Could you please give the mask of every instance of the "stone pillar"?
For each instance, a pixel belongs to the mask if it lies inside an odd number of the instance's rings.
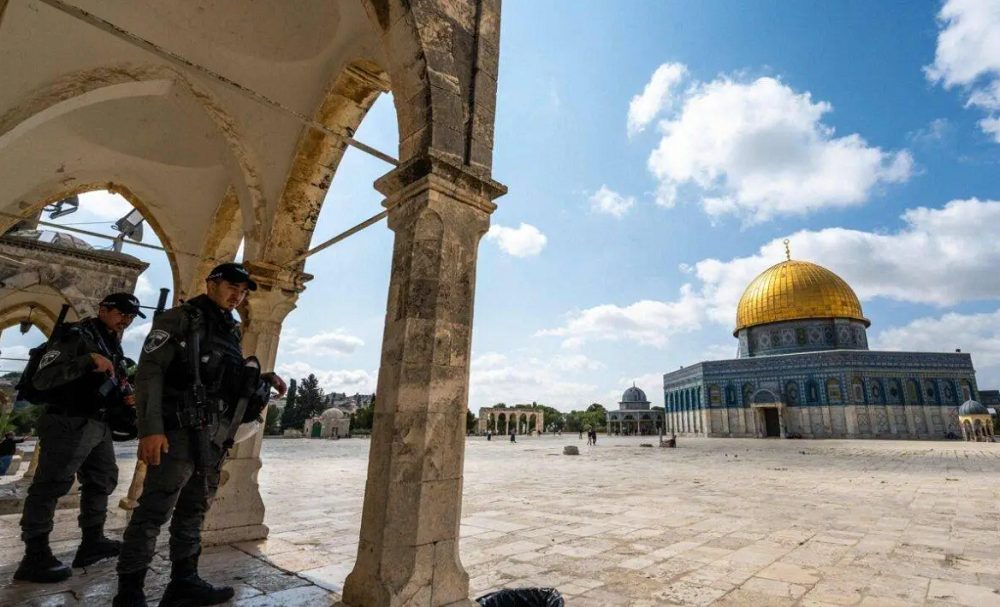
[[[222,471],[220,487],[203,526],[203,543],[208,546],[267,538],[268,528],[263,524],[265,508],[260,495],[257,477],[261,464],[260,454],[263,434],[263,427],[257,435],[238,444],[230,452]],[[272,371],[276,358],[282,322],[295,306],[299,293],[304,289],[303,284],[312,276],[294,273],[267,264],[247,262],[247,266],[259,286],[258,290],[250,293],[240,313],[243,321],[243,348],[246,356],[254,355],[259,359],[263,371]]]
[[[362,607],[471,605],[468,576],[459,559],[459,535],[463,481],[465,411],[467,404],[477,249],[495,206],[491,201],[506,191],[503,186],[435,156],[421,156],[404,164],[377,181],[375,187],[386,196],[389,228],[395,232],[393,257],[377,392],[379,396],[371,445],[357,561],[344,586],[343,605]]]

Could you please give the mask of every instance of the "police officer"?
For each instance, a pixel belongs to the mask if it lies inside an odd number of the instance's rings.
[[[84,536],[73,562],[73,567],[86,567],[102,559],[118,555],[122,543],[104,537],[108,498],[117,485],[118,474],[108,416],[109,408],[120,406],[115,400],[134,400],[120,391],[123,372],[122,335],[136,316],[143,317],[138,299],[129,293],[113,293],[100,302],[97,316],[61,326],[45,348],[30,381],[42,401],[48,406],[37,427],[41,449],[37,469],[26,498],[20,523],[26,551],[13,579],[45,583],[58,582],[71,576],[71,570],[53,556],[48,544],[58,498],[68,494],[75,475],[81,482],[79,525]]]
[[[142,493],[124,535],[124,543],[118,563],[119,585],[114,607],[145,607],[144,582],[161,526],[171,517],[169,554],[172,565],[171,578],[159,605],[163,607],[186,605],[216,605],[233,598],[234,590],[229,587],[216,587],[201,579],[197,572],[203,522],[219,484],[220,471],[228,446],[204,440],[216,434],[220,425],[239,425],[233,408],[244,364],[239,323],[231,313],[257,285],[242,264],[228,263],[216,267],[206,279],[206,293],[157,316],[142,348],[136,379],[136,392],[140,441],[139,459],[148,465]],[[267,373],[258,376],[261,396],[252,412],[243,414],[242,422],[261,413],[271,386],[284,395],[286,385],[278,375]]]

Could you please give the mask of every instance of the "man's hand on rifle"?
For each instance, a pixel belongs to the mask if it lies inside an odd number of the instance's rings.
[[[140,438],[138,457],[140,461],[150,466],[155,466],[160,464],[161,458],[161,453],[167,453],[169,448],[167,437],[161,433],[157,435],[152,435]]]
[[[90,356],[95,365],[94,372],[101,373],[111,376],[115,375],[115,371],[113,363],[105,357],[96,353],[91,353]]]
[[[282,378],[273,372],[262,374],[261,378],[277,391],[279,398],[285,395],[287,390],[286,384]]]

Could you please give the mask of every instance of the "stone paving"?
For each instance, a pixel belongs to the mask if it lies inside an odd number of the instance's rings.
[[[1000,607],[1000,445],[949,442],[809,441],[734,439],[680,439],[678,449],[643,448],[648,439],[601,438],[594,448],[574,436],[521,438],[515,446],[503,440],[470,439],[467,446],[462,559],[470,575],[473,598],[500,587],[549,586],[558,588],[571,607],[680,605],[724,607],[834,606],[889,607]],[[329,605],[336,599],[355,557],[369,441],[265,440],[260,478],[271,535],[267,541],[210,549],[202,559],[205,577],[238,587],[237,605],[258,607]],[[113,562],[77,572],[59,588],[11,583],[0,588],[0,605],[108,605],[114,589]],[[20,556],[15,516],[0,517],[0,579],[6,584]],[[73,513],[62,511],[54,538],[54,550],[70,559],[78,538]],[[150,595],[158,598],[170,566],[158,556],[149,582]],[[122,461],[121,492],[130,476],[133,460]],[[562,456],[563,445],[580,445],[580,456]],[[118,534],[125,519],[116,511],[109,526]]]

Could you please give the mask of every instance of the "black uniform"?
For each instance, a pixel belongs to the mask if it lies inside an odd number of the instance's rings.
[[[117,485],[118,469],[115,460],[111,430],[106,420],[107,411],[121,395],[116,388],[107,391],[108,375],[96,373],[92,353],[100,354],[111,361],[117,369],[121,368],[123,353],[117,336],[95,317],[64,326],[57,338],[48,344],[33,379],[35,388],[45,392],[48,406],[37,427],[41,449],[37,469],[27,495],[21,520],[22,539],[27,542],[36,538],[46,538],[52,530],[57,500],[68,493],[76,476],[80,479],[81,487],[79,524],[82,529],[102,529],[106,518],[108,498]],[[106,396],[99,394],[104,387]]]
[[[232,422],[233,410],[238,395],[243,364],[240,327],[234,316],[203,295],[157,316],[143,346],[135,382],[140,437],[164,434],[168,441],[168,452],[161,455],[161,464],[148,466],[142,494],[124,535],[124,543],[117,567],[122,585],[127,579],[131,593],[136,593],[154,554],[156,541],[161,527],[170,517],[170,558],[173,564],[172,579],[196,576],[197,561],[201,548],[201,527],[218,487],[220,472],[226,450],[214,442],[199,450],[199,442],[202,432],[214,437],[219,424],[240,423],[242,419]],[[220,415],[207,417],[208,426],[201,429],[192,428],[188,416],[193,396],[194,372],[190,342],[196,334],[200,343],[199,370],[207,401]]]

